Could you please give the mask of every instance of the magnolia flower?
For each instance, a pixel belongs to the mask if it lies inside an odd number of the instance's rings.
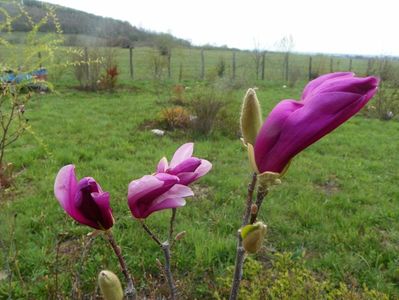
[[[195,157],[192,157],[194,145],[193,143],[186,143],[177,149],[169,165],[166,157],[163,157],[158,164],[157,169],[157,173],[165,173],[177,176],[180,179],[179,184],[188,185],[201,177],[209,172],[212,167],[212,165],[209,161]]]
[[[110,197],[108,192],[103,192],[99,184],[91,177],[84,177],[78,183],[75,173],[75,169],[74,165],[67,165],[60,169],[55,180],[54,190],[55,196],[65,211],[74,219],[78,222],[96,229],[103,230],[107,230],[113,226],[114,220],[110,206]]]
[[[271,112],[258,133],[254,147],[254,157],[258,173],[270,172],[281,173],[295,155],[324,136],[332,131],[359,111],[376,93],[378,84],[378,79],[374,77],[359,78],[348,72],[325,74],[307,84],[304,90],[300,101],[288,100],[281,101]]]
[[[140,219],[148,217],[151,214],[156,211],[184,206],[186,202],[184,198],[194,195],[191,189],[185,185],[179,184],[179,177],[164,173],[160,173],[153,175],[147,175],[137,180],[132,181],[129,185],[128,190],[128,204],[133,216]]]

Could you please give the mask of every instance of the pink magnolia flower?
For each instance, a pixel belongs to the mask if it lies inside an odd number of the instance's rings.
[[[99,184],[92,177],[84,177],[78,183],[75,173],[75,169],[74,165],[67,165],[60,169],[55,180],[54,190],[55,196],[65,211],[74,219],[78,222],[96,229],[107,230],[113,226],[114,220],[110,206],[110,197],[108,192],[103,192]]]
[[[209,161],[195,157],[192,157],[194,145],[193,143],[186,143],[177,149],[169,165],[166,157],[163,157],[158,164],[157,169],[157,173],[165,173],[177,176],[180,179],[179,184],[188,185],[203,176],[209,172],[212,167],[212,165]]]
[[[300,101],[288,100],[281,101],[271,112],[258,133],[254,147],[255,162],[260,174],[267,171],[281,173],[292,158],[301,151],[332,131],[355,114],[373,97],[376,92],[378,84],[378,79],[374,77],[359,78],[348,72],[342,72],[323,75],[308,83],[304,90]]]
[[[176,176],[164,173],[160,173],[155,175],[147,175],[137,180],[132,181],[129,185],[128,190],[128,205],[134,217],[139,218],[145,218],[154,212],[165,209],[181,207],[185,205],[185,197],[193,196],[194,195],[191,189],[185,185],[179,184],[180,179]]]

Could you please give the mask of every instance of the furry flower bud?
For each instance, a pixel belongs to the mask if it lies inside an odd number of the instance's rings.
[[[107,270],[104,270],[99,273],[98,278],[98,283],[102,294],[105,300],[122,300],[123,298],[123,292],[121,284],[118,277],[112,272]]]
[[[257,223],[244,226],[241,230],[241,235],[243,242],[243,246],[246,251],[250,253],[255,253],[261,248],[266,232],[267,226],[262,222],[257,222]]]
[[[254,145],[259,130],[262,124],[262,118],[260,105],[258,100],[254,89],[248,89],[248,90],[244,98],[241,112],[240,123],[241,131],[243,138],[245,144],[250,143],[248,144]]]

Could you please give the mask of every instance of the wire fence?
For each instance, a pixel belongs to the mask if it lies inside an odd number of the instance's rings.
[[[190,49],[173,49],[165,53],[160,52],[157,48],[143,48],[120,49],[117,53],[117,60],[122,76],[126,79],[138,80],[169,79],[174,81],[211,79],[217,77],[223,77],[235,80],[243,79],[252,80],[261,80],[282,81],[288,84],[301,80],[308,80],[329,72],[346,71],[351,71],[363,76],[377,71],[372,67],[376,58],[353,57],[345,56],[310,55],[291,53],[221,50],[207,50],[194,48]]]

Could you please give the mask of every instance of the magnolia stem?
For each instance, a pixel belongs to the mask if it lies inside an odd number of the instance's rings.
[[[110,243],[113,250],[119,261],[120,266],[123,274],[127,283],[127,288],[126,286],[125,293],[126,299],[131,300],[135,300],[136,298],[136,290],[134,286],[132,278],[127,268],[126,263],[122,255],[120,247],[117,244],[113,236],[112,232],[110,230],[106,231],[106,235]]]
[[[164,267],[167,278],[168,283],[171,294],[171,299],[173,300],[177,299],[177,289],[175,284],[174,281],[171,270],[170,261],[171,256],[170,253],[170,246],[168,241],[164,241],[166,242],[162,243],[162,249],[164,253],[165,261],[165,265]]]
[[[251,208],[253,201],[253,194],[257,180],[257,174],[255,173],[253,173],[251,182],[248,186],[248,193],[246,201],[246,205],[244,213],[242,222],[242,226],[244,226],[248,224],[249,217],[251,212]]]
[[[169,287],[170,291],[170,295],[172,300],[176,300],[177,298],[177,290],[173,277],[171,270],[171,266],[170,261],[171,257],[170,250],[170,245],[168,240],[162,243],[150,229],[142,220],[141,224],[143,228],[150,237],[155,241],[158,246],[160,246],[164,253],[165,261],[164,269]],[[172,215],[171,223],[170,224],[172,225],[174,220],[175,212]]]
[[[237,244],[236,253],[235,268],[231,290],[229,300],[235,300],[238,298],[238,294],[241,280],[242,279],[243,265],[245,258],[245,250],[242,245],[241,229],[237,231]],[[243,226],[247,225],[249,221],[250,215],[252,222],[252,218],[251,209],[252,205],[258,205],[255,213],[257,215],[261,204],[266,193],[263,194],[263,197],[259,192],[259,188],[258,191],[256,203],[257,204],[253,204],[253,194],[257,180],[257,175],[255,172],[252,177],[252,181],[248,186],[248,192],[246,201],[246,205],[243,216],[242,225]]]
[[[254,213],[251,213],[250,224],[251,224],[255,223],[256,220],[262,204],[264,199],[268,193],[268,188],[258,187],[257,196],[257,198],[255,204],[257,209],[256,209]]]
[[[170,221],[169,234],[169,239],[168,239],[171,244],[170,243],[170,248],[171,246],[172,248],[174,239],[173,238],[174,226],[176,215],[177,210],[176,208],[172,208],[172,213]]]

